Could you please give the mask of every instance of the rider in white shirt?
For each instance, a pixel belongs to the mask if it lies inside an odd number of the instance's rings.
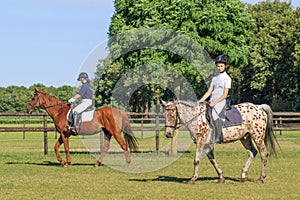
[[[214,144],[215,142],[222,143],[223,141],[223,137],[221,132],[223,125],[225,121],[225,115],[226,99],[228,95],[229,91],[231,87],[231,79],[227,73],[225,71],[228,66],[228,60],[227,56],[219,55],[216,59],[215,63],[219,73],[215,76],[214,76],[212,80],[209,88],[207,91],[199,101],[201,102],[205,101],[208,97],[210,97],[209,104],[212,109],[212,117],[214,121],[213,127],[214,135],[211,140]]]

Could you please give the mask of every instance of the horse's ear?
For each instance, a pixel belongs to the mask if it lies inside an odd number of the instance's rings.
[[[35,93],[39,92],[41,90],[39,88],[35,88]]]
[[[161,99],[162,105],[165,106],[167,105],[167,101],[166,103],[165,101]]]

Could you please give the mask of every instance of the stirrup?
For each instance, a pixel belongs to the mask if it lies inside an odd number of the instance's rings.
[[[67,129],[72,131],[75,132],[76,132],[76,127],[70,126],[66,126]]]

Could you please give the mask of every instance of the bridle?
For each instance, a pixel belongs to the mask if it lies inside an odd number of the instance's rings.
[[[177,125],[180,123],[180,118],[179,114],[178,109],[177,107],[173,108],[166,108],[166,112],[168,110],[176,110],[176,114],[175,123],[174,125],[165,125],[165,128],[171,128],[175,129],[175,130],[180,128],[181,127]]]
[[[35,102],[33,104],[29,103],[29,105],[33,108],[31,109],[36,110],[36,106],[39,102],[40,105],[40,94],[39,93],[35,93],[34,96],[36,95],[39,97],[37,97]],[[56,104],[47,106],[43,106],[43,108],[47,109],[48,108],[55,107],[63,104],[65,103],[60,103]]]
[[[193,120],[201,114],[199,114],[192,117],[192,118],[185,122],[181,123],[180,123],[181,121],[179,113],[177,106],[174,107],[176,108],[166,108],[166,110],[176,110],[176,114],[175,123],[174,125],[165,125],[165,128],[170,128],[175,129],[175,130],[180,128],[182,125],[186,125],[192,122],[193,121],[195,121]],[[178,125],[179,124],[181,125]]]
[[[29,104],[33,110],[36,110],[36,105],[40,100],[40,94],[39,93],[35,93],[34,96],[36,95],[39,97],[37,97],[35,102],[32,104],[29,102]]]

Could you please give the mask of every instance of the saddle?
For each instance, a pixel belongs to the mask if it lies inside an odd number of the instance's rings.
[[[237,126],[242,124],[242,118],[241,114],[237,108],[233,106],[230,106],[229,109],[226,109],[225,114],[225,121],[223,127],[224,128],[232,126]]]
[[[209,123],[212,130],[211,142],[214,143],[223,143],[223,135],[222,128],[224,128],[232,126],[237,126],[242,124],[242,118],[241,114],[237,108],[233,106],[228,105],[224,108],[225,112],[225,121],[224,123],[221,119],[213,120],[212,113],[212,108],[208,106],[207,107],[206,116],[207,120]]]
[[[72,134],[75,135],[79,135],[77,134],[84,135],[90,135],[100,131],[101,129],[97,120],[95,116],[95,109],[91,106],[81,113],[77,114],[77,118],[75,123],[74,121],[76,128],[76,133]],[[70,109],[67,115],[67,119],[70,124],[73,122],[74,117],[72,111],[72,109]]]
[[[81,113],[78,114],[78,118],[77,121],[80,122],[87,122],[92,120],[93,118],[95,109],[91,106],[89,107]],[[67,118],[68,122],[72,122],[73,120],[72,113],[72,109],[70,109],[67,115]]]

